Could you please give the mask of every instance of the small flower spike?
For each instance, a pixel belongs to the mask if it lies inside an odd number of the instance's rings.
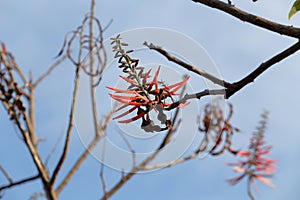
[[[149,82],[152,69],[150,69],[146,72],[144,72],[144,67],[138,65],[139,60],[133,59],[127,54],[133,51],[125,51],[123,47],[128,45],[120,41],[120,35],[112,39],[113,49],[116,58],[118,58],[119,66],[127,76],[122,75],[118,76],[129,84],[128,89],[115,88],[106,86],[106,88],[115,92],[109,94],[110,97],[122,104],[116,111],[117,112],[129,106],[129,109],[112,118],[116,120],[120,123],[129,123],[142,119],[141,128],[148,132],[157,132],[166,130],[172,127],[172,123],[170,119],[167,119],[166,111],[173,109],[174,105],[173,105],[175,97],[179,95],[177,92],[184,87],[189,80],[190,77],[186,77],[180,82],[169,85],[162,84],[159,80],[159,74],[161,69],[160,65],[157,69],[151,81]],[[157,119],[164,127],[160,125],[155,125],[153,120],[151,120],[149,114],[153,109],[157,114]],[[189,104],[188,102],[178,105],[174,108],[181,108]],[[135,112],[137,114],[126,119],[120,119],[126,116]]]
[[[233,166],[234,171],[242,174],[237,177],[227,180],[229,184],[234,185],[241,181],[244,177],[248,177],[248,193],[251,199],[255,199],[251,191],[251,184],[254,184],[256,179],[257,180],[273,188],[275,187],[273,183],[267,178],[272,176],[276,169],[276,165],[274,164],[277,160],[267,158],[263,157],[270,153],[272,146],[265,145],[265,141],[263,139],[267,117],[267,113],[262,114],[262,119],[256,133],[254,133],[250,140],[250,144],[247,151],[240,151],[236,154],[239,156],[245,158],[245,160],[239,161],[235,163],[229,163],[230,166]]]

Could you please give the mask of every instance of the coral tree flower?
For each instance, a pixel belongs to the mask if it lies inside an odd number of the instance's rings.
[[[161,130],[158,126],[154,126],[152,121],[149,116],[149,112],[153,109],[158,113],[157,117],[162,123],[169,127],[170,121],[166,119],[168,117],[164,114],[164,110],[170,107],[174,101],[174,97],[178,95],[177,93],[188,81],[190,77],[186,77],[183,81],[170,85],[164,85],[158,81],[158,78],[160,70],[160,66],[159,66],[151,82],[148,82],[148,78],[150,77],[151,68],[147,73],[139,73],[139,77],[135,76],[135,81],[130,74],[128,77],[120,76],[120,77],[131,85],[126,89],[122,89],[105,86],[109,89],[115,92],[114,94],[110,93],[110,97],[119,102],[123,104],[123,105],[116,109],[117,112],[129,106],[132,107],[131,108],[115,117],[112,119],[118,119],[123,117],[137,110],[137,115],[131,118],[117,121],[120,123],[129,123],[137,120],[143,118],[142,127],[153,124],[152,125],[156,132]],[[180,104],[176,107],[183,107],[189,103]]]
[[[274,164],[277,160],[266,158],[264,157],[270,153],[272,147],[268,145],[265,145],[265,141],[263,139],[264,134],[267,115],[265,112],[262,116],[263,118],[257,132],[253,134],[253,135],[250,139],[250,144],[247,151],[238,151],[237,155],[246,159],[237,162],[227,164],[233,166],[234,171],[242,174],[234,178],[227,180],[231,185],[234,185],[241,181],[244,177],[248,177],[248,193],[251,199],[254,199],[250,189],[250,184],[254,184],[256,179],[257,180],[273,188],[276,186],[266,177],[271,177],[276,169],[276,165]]]

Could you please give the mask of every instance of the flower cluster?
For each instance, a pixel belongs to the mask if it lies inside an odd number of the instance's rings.
[[[225,119],[221,104],[221,99],[217,98],[212,101],[211,104],[206,105],[204,112],[204,116],[202,120],[202,128],[200,123],[199,128],[198,126],[199,131],[206,133],[205,134],[200,151],[206,150],[212,155],[219,155],[223,153],[227,150],[233,154],[237,154],[237,150],[232,149],[231,145],[232,141],[232,137],[235,132],[239,132],[239,129],[233,126],[230,122],[231,118],[233,114],[233,108],[232,104],[228,103],[229,113]],[[213,140],[214,144],[211,149],[207,149],[209,144],[210,140]],[[225,140],[223,143],[223,138]]]
[[[265,158],[264,156],[269,154],[271,150],[272,146],[265,145],[264,136],[265,129],[267,117],[267,113],[262,114],[262,120],[259,127],[257,132],[253,134],[250,140],[250,144],[247,151],[240,151],[237,155],[247,159],[234,163],[230,163],[229,165],[233,166],[234,171],[243,173],[237,177],[227,180],[232,186],[236,184],[245,177],[248,177],[248,193],[251,199],[255,199],[252,194],[250,185],[255,183],[255,179],[271,187],[274,187],[273,183],[265,177],[271,177],[275,171],[276,167],[277,166],[273,163],[277,161],[273,159]]]
[[[174,106],[173,103],[175,102],[174,98],[180,94],[176,93],[185,86],[189,79],[189,77],[185,77],[183,81],[170,85],[165,85],[163,82],[159,81],[160,65],[153,76],[152,81],[148,81],[151,77],[151,69],[146,72],[144,67],[138,65],[139,61],[138,59],[133,59],[128,55],[132,50],[125,51],[124,47],[129,45],[122,42],[119,34],[116,38],[112,38],[113,50],[115,53],[115,57],[118,58],[119,67],[127,76],[120,75],[120,78],[129,83],[129,87],[126,89],[115,88],[107,86],[107,88],[115,92],[114,94],[109,94],[110,97],[123,104],[115,110],[118,112],[127,107],[131,107],[130,109],[113,118],[118,119],[136,111],[136,116],[126,119],[117,121],[120,123],[129,123],[142,118],[141,128],[148,132],[157,132],[166,130],[172,127],[172,122],[164,112]],[[153,120],[151,120],[149,112],[153,110],[157,113],[157,119],[160,123],[160,125],[156,125]],[[175,106],[178,108],[183,107],[189,103],[185,103]]]
[[[18,117],[23,113],[25,112],[25,106],[22,100],[22,98],[25,94],[24,90],[24,86],[20,87],[16,81],[16,78],[14,72],[14,71],[18,72],[18,70],[17,65],[13,56],[10,52],[8,52],[4,43],[2,43],[0,47],[0,100],[4,106],[7,110],[11,118],[9,119],[13,119]]]

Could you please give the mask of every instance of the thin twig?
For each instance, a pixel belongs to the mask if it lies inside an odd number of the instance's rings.
[[[136,165],[136,154],[134,149],[124,134],[119,132],[118,130],[118,132],[119,134],[127,146],[127,147],[131,153],[132,155],[132,164],[134,168]]]
[[[122,177],[109,191],[105,193],[101,199],[101,200],[105,200],[108,199],[114,194],[128,181],[139,171],[146,165],[150,162],[157,156],[160,151],[156,151],[147,158],[139,165],[136,167],[132,168],[130,172],[128,174],[124,175],[122,175]]]
[[[36,135],[35,122],[35,89],[32,84],[33,76],[31,72],[30,75],[30,80],[28,84],[29,94],[29,117],[25,116],[26,126],[27,124],[28,129],[32,142],[35,146],[37,146],[38,140]]]
[[[9,183],[13,183],[13,180],[7,171],[0,165],[0,170],[4,175],[9,182]]]
[[[63,151],[61,156],[55,168],[51,178],[50,185],[53,187],[54,184],[58,174],[66,158],[68,151],[71,137],[73,129],[74,123],[74,117],[76,104],[78,91],[79,85],[79,81],[81,65],[79,63],[78,66],[76,68],[75,80],[73,92],[71,107],[70,111],[69,118],[67,133],[66,137]]]
[[[45,160],[45,165],[47,166],[49,161],[50,161],[51,158],[54,153],[57,149],[59,145],[59,144],[61,141],[63,137],[63,131],[58,138],[55,144],[52,149],[49,153]]]
[[[104,171],[104,165],[105,164],[101,163],[100,176],[102,184],[103,193],[104,195],[104,200],[107,200],[108,199],[106,195],[107,191],[106,187],[106,183]]]
[[[72,166],[70,170],[59,185],[55,191],[57,191],[56,192],[58,196],[61,192],[69,182],[79,168],[88,156],[89,154],[90,156],[90,151],[94,148],[101,138],[100,136],[96,136],[86,149],[80,156],[73,166]]]
[[[100,130],[102,130],[99,132],[104,132],[95,136],[95,137],[89,145],[85,150],[79,157],[75,163],[67,174],[63,179],[61,183],[60,183],[55,191],[56,191],[57,195],[59,195],[64,188],[69,182],[79,168],[94,148],[102,137],[100,136],[103,135],[105,134],[103,133],[107,130],[106,129],[110,123],[112,115],[112,112],[110,112],[104,117],[105,119],[103,125]]]
[[[6,185],[0,186],[0,191],[4,190],[5,189],[6,189],[19,185],[35,180],[41,177],[38,175],[36,175],[28,178],[27,178],[17,181],[13,181]]]
[[[176,129],[177,128],[174,127],[170,128],[167,134],[162,141],[162,142],[153,154],[152,154],[143,161],[137,166],[134,166],[129,173],[125,174],[127,175],[122,174],[122,176],[120,180],[108,191],[105,193],[101,199],[104,200],[108,199],[114,194],[128,181],[138,172],[144,169],[144,167],[156,158],[156,157],[160,152],[164,146],[168,143],[170,136],[172,136],[174,132]],[[172,120],[174,124],[175,123],[177,116],[176,114]]]
[[[175,63],[183,67],[188,70],[197,74],[213,82],[214,83],[223,87],[225,86],[226,87],[230,84],[210,74],[203,70],[197,68],[173,56],[166,51],[161,47],[153,44],[152,43],[148,44],[147,42],[144,42],[144,45],[148,47],[150,49],[154,50],[158,52],[164,56],[170,61]]]
[[[93,74],[94,72],[94,51],[93,53],[94,46],[94,32],[93,28],[94,24],[95,6],[95,0],[92,0],[91,3],[91,10],[89,28],[89,57],[90,61],[89,65],[90,69],[90,74]],[[99,128],[98,121],[99,123],[98,116],[96,100],[96,97],[94,85],[95,85],[94,80],[94,76],[90,76],[90,86],[91,98],[92,108],[93,118],[95,133],[97,136],[99,133]],[[99,34],[102,35],[102,33]]]
[[[223,89],[219,89],[213,90],[205,89],[203,91],[191,94],[187,94],[182,98],[180,100],[173,103],[165,110],[171,110],[178,107],[181,104],[183,104],[187,102],[188,100],[193,99],[200,99],[205,96],[216,95],[224,95],[225,97],[226,91]]]
[[[32,84],[33,86],[33,88],[35,88],[47,77],[51,74],[53,70],[59,66],[68,56],[69,55],[65,55],[58,60],[51,66],[49,68],[46,72],[42,75]]]
[[[199,147],[198,149],[189,155],[185,157],[179,158],[166,163],[161,163],[153,165],[144,166],[144,167],[140,169],[143,170],[150,170],[159,169],[167,167],[169,167],[185,162],[194,158],[198,156],[199,153],[201,153],[201,149]]]
[[[26,85],[28,82],[28,81],[24,73],[18,65],[15,60],[13,55],[11,53],[11,55],[13,62],[14,68],[21,78],[24,84]]]
[[[193,2],[200,3],[207,6],[220,10],[241,20],[242,21],[250,23],[254,25],[268,30],[274,32],[284,35],[296,38],[300,38],[300,28],[285,25],[274,22],[266,19],[246,12],[234,6],[219,0],[192,0]]]
[[[251,180],[252,182],[251,176],[249,176],[247,182],[247,190],[248,196],[249,196],[251,200],[255,200],[255,198],[253,194],[252,195],[251,186]]]

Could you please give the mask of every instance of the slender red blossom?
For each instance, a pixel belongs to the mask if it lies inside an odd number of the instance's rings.
[[[230,121],[233,114],[233,108],[232,104],[228,103],[229,113],[227,117],[224,117],[223,109],[221,105],[222,99],[216,97],[211,104],[206,105],[204,112],[204,116],[202,120],[202,126],[200,122],[200,116],[199,119],[199,128],[198,126],[199,131],[205,133],[204,142],[201,151],[207,150],[211,155],[216,156],[220,155],[227,151],[233,154],[235,154],[239,152],[231,147],[232,139],[235,132],[239,132],[239,129],[233,126]],[[210,146],[209,143],[212,142],[215,144],[210,149],[206,149]]]
[[[262,115],[263,118],[261,122],[257,132],[253,134],[253,135],[250,139],[250,144],[247,151],[240,151],[236,154],[244,159],[234,163],[230,163],[227,165],[233,166],[234,171],[242,174],[232,179],[227,180],[229,184],[234,185],[241,181],[244,177],[248,177],[248,193],[251,199],[254,199],[254,196],[252,194],[250,185],[255,183],[255,179],[273,188],[276,186],[266,177],[271,177],[274,173],[276,169],[275,163],[278,160],[266,158],[264,157],[271,153],[270,152],[272,148],[270,145],[266,145],[264,139],[264,133],[266,124],[267,116],[267,112]]]
[[[178,95],[176,92],[182,88],[188,81],[190,77],[186,77],[184,80],[174,84],[165,86],[161,84],[158,80],[160,70],[159,66],[151,82],[146,81],[150,76],[151,70],[144,74],[139,75],[145,80],[141,87],[137,81],[127,77],[119,76],[124,80],[130,84],[130,89],[122,89],[105,86],[109,89],[118,93],[122,93],[121,95],[117,94],[110,94],[109,93],[110,97],[123,104],[122,106],[117,109],[118,111],[128,106],[132,106],[133,107],[113,118],[114,119],[118,119],[127,115],[137,110],[137,115],[131,118],[123,120],[117,121],[120,123],[129,123],[137,120],[144,117],[144,120],[149,121],[149,116],[145,116],[153,109],[157,112],[161,112],[172,105],[174,96]],[[178,107],[182,107],[188,105],[188,103],[178,105]]]

